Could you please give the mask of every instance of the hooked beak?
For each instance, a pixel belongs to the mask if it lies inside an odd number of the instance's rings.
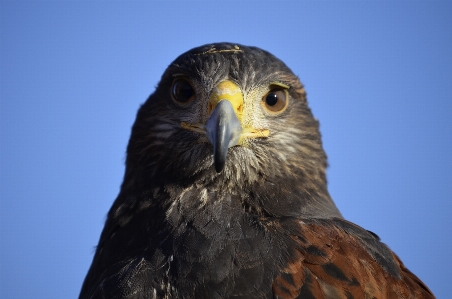
[[[205,130],[206,128],[206,135],[208,139],[213,146],[214,150],[214,163],[216,172],[220,173],[223,169],[225,165],[227,153],[229,148],[238,144],[242,130],[241,124],[234,111],[234,109],[230,101],[224,100],[219,101],[211,115],[206,123]]]
[[[214,150],[213,154],[216,173],[220,173],[224,169],[227,157],[228,149],[236,145],[243,145],[245,139],[252,138],[264,138],[269,136],[270,132],[268,129],[261,129],[250,127],[243,127],[242,120],[243,109],[244,103],[242,91],[238,85],[231,81],[227,80],[218,84],[213,91],[209,98],[208,107],[209,118],[205,124],[197,123],[191,123],[181,122],[182,128],[201,134],[206,134],[207,139],[213,146]]]

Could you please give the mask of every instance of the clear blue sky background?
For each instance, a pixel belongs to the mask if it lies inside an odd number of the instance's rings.
[[[328,175],[330,192],[346,218],[378,234],[433,291],[440,298],[450,298],[452,265],[452,2],[428,1],[292,1],[205,2],[177,1],[156,2],[64,1],[0,1],[1,140],[0,298],[76,298],[91,261],[107,211],[118,193],[124,170],[125,149],[137,109],[153,91],[167,65],[180,54],[193,47],[212,42],[227,41],[262,47],[280,58],[304,81],[313,113],[321,121],[321,130],[330,165]]]

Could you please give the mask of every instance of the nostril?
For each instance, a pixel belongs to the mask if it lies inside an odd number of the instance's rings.
[[[208,115],[210,115],[213,109],[212,105],[213,104],[209,102],[208,105]]]

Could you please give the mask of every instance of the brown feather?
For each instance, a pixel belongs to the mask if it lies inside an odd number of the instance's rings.
[[[292,254],[294,261],[288,263],[286,267],[281,269],[273,284],[273,290],[278,297],[286,299],[293,298],[305,298],[300,295],[302,291],[314,298],[395,298],[435,298],[430,290],[412,273],[406,268],[395,254],[391,253],[400,273],[400,277],[394,276],[387,272],[374,258],[359,239],[329,221],[323,222],[312,221],[306,222],[298,221],[298,232],[291,231],[290,236],[295,242],[294,247],[299,252]]]
[[[270,53],[257,48],[225,43],[200,46],[181,55],[166,70],[156,90],[139,109],[127,149],[126,170],[121,190],[109,212],[93,261],[82,288],[80,298],[236,298],[315,298],[320,299],[345,298],[435,298],[428,288],[404,266],[397,256],[372,233],[343,219],[327,190],[326,174],[327,158],[322,146],[318,122],[313,116],[307,102],[303,85],[286,65]],[[269,132],[265,138],[248,138],[246,143],[229,148],[223,171],[216,173],[212,156],[213,147],[200,132],[189,131],[180,124],[206,124],[208,117],[209,97],[213,89],[225,80],[233,81],[243,93],[246,123]],[[276,83],[286,87],[287,105],[279,114],[267,114],[261,104]],[[172,95],[174,76],[183,76],[192,87],[196,97],[186,104],[176,104]]]

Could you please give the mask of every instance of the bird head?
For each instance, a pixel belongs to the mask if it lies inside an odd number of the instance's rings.
[[[297,76],[280,60],[271,54],[258,48],[228,43],[219,43],[198,47],[181,55],[169,65],[155,91],[139,110],[128,147],[124,186],[138,184],[146,185],[153,184],[214,184],[227,188],[231,193],[235,189],[245,189],[254,184],[278,184],[278,190],[291,189],[294,184],[302,186],[306,193],[323,193],[327,198],[325,171],[327,164],[321,141],[317,122],[307,104],[305,91]]]

